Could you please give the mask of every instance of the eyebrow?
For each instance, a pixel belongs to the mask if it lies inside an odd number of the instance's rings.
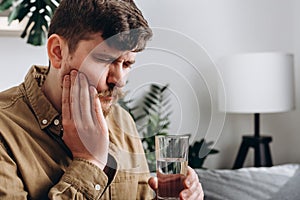
[[[135,60],[127,60],[129,61],[124,61],[132,65],[135,63]]]
[[[99,53],[95,53],[94,56],[99,57],[106,59],[108,59],[113,61],[119,59],[108,54]]]
[[[108,54],[100,53],[95,53],[94,56],[99,57],[110,60],[110,61],[115,62],[113,61],[118,61],[119,57],[115,57]],[[128,64],[132,65],[137,61],[133,60],[125,60],[124,62],[128,63]]]

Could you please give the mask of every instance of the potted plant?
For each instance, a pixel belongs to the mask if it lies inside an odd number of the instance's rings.
[[[136,105],[133,107],[129,106],[135,100],[125,100],[124,97],[119,100],[119,104],[126,110],[130,113],[137,125],[138,132],[141,135],[144,148],[150,171],[152,172],[156,170],[155,155],[155,135],[167,135],[170,123],[169,117],[171,113],[171,107],[167,92],[169,84],[162,86],[155,84],[151,84],[150,89],[145,95],[142,102],[142,105]],[[203,165],[208,155],[217,154],[219,151],[210,147],[214,142],[206,142],[204,138],[200,140],[195,142],[189,146],[189,165],[193,168],[203,168]],[[138,109],[142,109],[142,114],[137,114],[140,113]]]
[[[119,104],[126,110],[130,113],[136,123],[139,134],[141,135],[145,153],[148,163],[150,171],[155,171],[156,167],[155,156],[155,135],[167,135],[170,122],[169,117],[171,113],[170,99],[168,97],[168,85],[163,86],[156,84],[151,84],[150,89],[145,95],[141,106],[136,106],[131,108],[129,105],[132,101],[132,100],[125,101],[124,99],[120,99]]]
[[[44,45],[47,39],[47,33],[50,21],[52,17],[55,10],[59,4],[60,0],[34,0],[36,1],[28,0],[2,0],[0,3],[0,13],[5,11],[10,10],[8,17],[8,24],[17,19],[20,23],[23,20],[28,19],[27,25],[21,35],[22,39],[23,38],[27,37],[27,43],[37,46]]]

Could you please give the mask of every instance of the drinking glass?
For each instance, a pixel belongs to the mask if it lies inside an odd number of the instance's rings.
[[[185,178],[187,172],[188,160],[189,136],[185,135],[168,135],[164,136],[155,136],[156,158],[156,169],[158,181],[158,185],[157,198],[160,199],[166,199],[171,200],[179,199],[179,194],[184,188],[183,182]]]

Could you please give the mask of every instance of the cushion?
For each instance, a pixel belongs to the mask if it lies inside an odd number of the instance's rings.
[[[206,200],[242,200],[264,200],[272,198],[291,178],[295,175],[300,165],[296,164],[287,164],[270,167],[262,167],[258,168],[252,167],[237,169],[236,170],[224,169],[207,170],[203,169],[195,169],[198,175],[203,188]]]
[[[300,192],[299,188],[300,184],[300,167],[296,172],[283,186],[279,188],[278,192],[274,193],[271,197],[270,199],[275,200],[293,200],[300,199]]]

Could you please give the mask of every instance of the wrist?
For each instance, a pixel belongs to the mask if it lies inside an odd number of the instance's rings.
[[[103,163],[97,160],[93,159],[88,159],[90,160],[86,160],[92,163],[102,170],[104,170],[104,169],[106,165],[106,164]]]
[[[93,157],[89,156],[77,155],[73,155],[73,158],[82,159],[87,161],[93,164],[102,170],[104,170],[104,169],[106,165],[106,163],[99,161],[101,160],[96,159]]]

